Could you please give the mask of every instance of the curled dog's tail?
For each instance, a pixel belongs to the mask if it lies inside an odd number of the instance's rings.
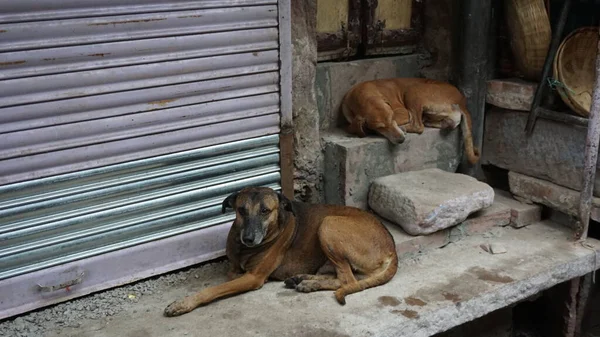
[[[464,106],[461,107],[457,104],[453,104],[452,106],[455,111],[460,111],[462,118],[460,125],[461,125],[461,132],[463,136],[463,140],[465,149],[465,154],[469,163],[474,164],[479,160],[480,156],[479,150],[474,146],[472,135],[472,123],[470,115]]]
[[[394,250],[394,253],[389,258],[379,272],[370,275],[363,279],[351,284],[344,285],[336,290],[335,294],[336,300],[341,304],[346,305],[345,296],[354,293],[370,288],[384,284],[391,280],[396,273],[398,265],[398,257]]]

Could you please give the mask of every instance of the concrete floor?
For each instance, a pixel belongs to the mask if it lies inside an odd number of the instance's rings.
[[[527,298],[540,291],[572,278],[585,274],[594,269],[594,256],[600,249],[600,241],[590,239],[597,252],[570,241],[572,234],[569,230],[549,222],[542,222],[520,229],[508,227],[494,229],[493,234],[470,236],[458,242],[410,259],[402,259],[396,277],[388,284],[348,296],[346,306],[339,306],[330,291],[304,294],[285,288],[282,283],[269,283],[259,290],[219,301],[177,318],[164,318],[161,313],[167,304],[185,295],[225,280],[226,263],[213,264],[180,274],[185,276],[170,286],[167,282],[133,301],[123,298],[118,315],[97,319],[82,319],[76,327],[62,327],[48,323],[37,331],[42,335],[51,337],[64,336],[91,337],[118,336],[136,337],[167,336],[316,336],[334,337],[351,336],[430,336]],[[491,242],[502,245],[508,251],[504,254],[492,255],[482,250],[480,245]],[[68,309],[79,301],[90,301],[89,297],[63,305]],[[22,317],[27,325],[27,315]],[[0,336],[3,331],[0,323]]]

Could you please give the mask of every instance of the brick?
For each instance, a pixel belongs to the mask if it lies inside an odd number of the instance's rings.
[[[511,215],[510,222],[511,226],[518,228],[524,227],[536,222],[541,221],[541,216],[542,208],[540,205],[524,203],[514,199],[509,192],[499,190],[495,190],[496,196],[496,201],[505,205],[510,208]]]
[[[473,214],[466,220],[461,225],[465,234],[469,235],[485,233],[496,227],[502,227],[510,224],[511,211],[510,208],[505,205],[495,201],[491,206],[483,210]]]
[[[491,80],[487,81],[487,85],[486,102],[500,108],[523,111],[529,111],[531,106],[537,85],[533,83],[517,79],[504,79],[500,80]]]

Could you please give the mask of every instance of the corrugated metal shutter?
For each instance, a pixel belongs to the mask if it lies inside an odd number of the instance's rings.
[[[279,123],[278,22],[276,1],[240,1],[236,0],[179,2],[137,1],[115,6],[119,1],[96,1],[91,8],[79,8],[85,1],[29,1],[13,0],[2,3],[0,20],[0,184],[68,172],[266,134],[278,132]],[[48,11],[30,11],[47,6]]]
[[[12,0],[0,3],[0,293],[21,294],[0,303],[0,318],[107,287],[222,254],[225,227],[233,216],[220,214],[220,204],[226,195],[245,186],[260,185],[280,189],[279,131],[283,96],[289,97],[290,88],[280,89],[280,33],[278,27],[281,14],[277,0],[166,1],[150,0],[55,1]],[[131,250],[130,256],[140,256],[143,244],[167,241],[172,236],[178,251],[185,263],[165,257],[166,268],[153,261],[143,270],[132,267],[132,277],[115,270],[115,281],[93,273],[98,258]],[[207,228],[220,228],[212,234],[218,244],[206,245],[199,258],[188,257],[193,250],[181,247],[187,233],[198,233]],[[55,292],[65,287],[42,286],[47,283],[68,284],[73,277],[64,267],[89,275],[75,277],[81,289],[69,294]],[[133,258],[120,260],[119,264],[133,263]],[[36,281],[37,288],[21,284]]]

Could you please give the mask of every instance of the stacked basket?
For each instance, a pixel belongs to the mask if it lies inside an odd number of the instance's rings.
[[[598,42],[599,38],[599,27],[582,27],[572,32],[564,39],[559,48],[553,63],[554,80],[558,82],[557,91],[564,102],[576,113],[584,117],[588,117],[590,109],[593,89],[595,78],[595,66]]]
[[[505,0],[505,6],[506,24],[509,33],[511,49],[514,57],[515,66],[525,79],[536,81],[539,80],[551,40],[551,27],[546,5],[544,0]]]

